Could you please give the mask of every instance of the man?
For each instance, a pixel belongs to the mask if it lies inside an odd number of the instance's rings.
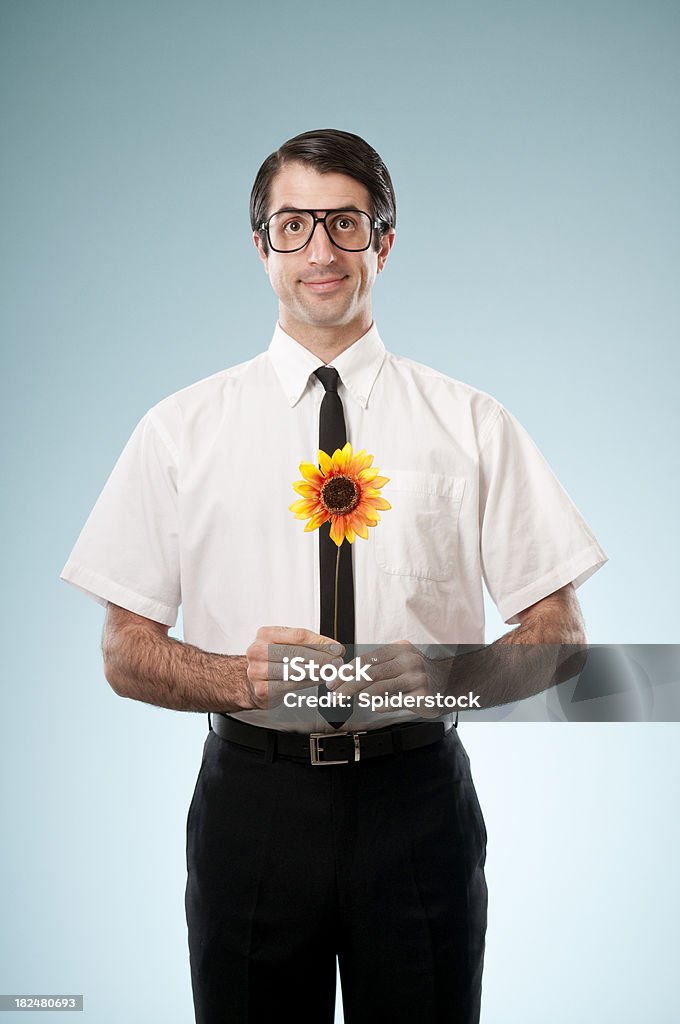
[[[281,1016],[322,1024],[333,1019],[337,956],[346,1021],[478,1021],[486,924],[485,829],[465,752],[448,713],[389,707],[383,712],[360,707],[361,695],[459,693],[473,678],[484,707],[510,698],[505,677],[480,655],[454,660],[443,687],[433,679],[421,646],[484,643],[482,577],[505,620],[518,626],[487,650],[584,643],[583,623],[574,590],[607,558],[524,431],[492,397],[386,351],[371,316],[371,291],[395,241],[395,203],[391,177],[377,153],[357,135],[324,129],[295,137],[265,160],[250,196],[253,240],[279,302],[279,319],[267,352],[172,395],[149,411],[131,437],[75,547],[62,576],[107,605],[103,647],[106,677],[117,694],[176,710],[213,713],[188,819],[186,904],[196,1020],[202,1024],[271,1020]],[[317,450],[342,445],[374,454],[391,507],[352,543],[333,544],[328,521],[311,533],[288,511],[300,463],[317,463]],[[357,671],[332,691],[355,703],[324,709],[318,699],[334,688],[312,685],[313,667],[297,682],[284,670],[296,654],[326,670],[351,658],[356,643],[372,651],[368,674]],[[167,636],[182,603],[184,642]],[[520,695],[549,685],[544,677]],[[290,693],[307,699],[290,709]]]

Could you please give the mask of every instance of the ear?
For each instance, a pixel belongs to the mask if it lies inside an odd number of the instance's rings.
[[[377,268],[377,272],[380,273],[383,269],[390,251],[394,243],[395,237],[395,228],[391,228],[382,236],[380,248],[377,254],[378,259]]]
[[[254,231],[252,236],[254,244],[264,265],[265,272],[268,272],[268,255],[265,253],[262,238],[259,232]]]

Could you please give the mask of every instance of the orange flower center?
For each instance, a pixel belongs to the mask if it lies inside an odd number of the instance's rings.
[[[358,505],[360,497],[359,490],[355,482],[346,476],[339,475],[329,479],[323,484],[320,494],[321,501],[327,511],[333,515],[341,515],[349,513]]]

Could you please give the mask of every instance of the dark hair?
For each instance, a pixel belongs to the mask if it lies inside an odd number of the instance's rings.
[[[370,212],[375,219],[382,221],[384,230],[375,230],[374,247],[379,250],[381,235],[396,224],[396,204],[392,182],[388,170],[377,152],[360,136],[334,129],[320,129],[300,134],[285,142],[265,159],[256,176],[250,199],[250,217],[252,229],[260,233],[266,253],[268,249],[266,234],[259,226],[267,219],[271,185],[276,174],[286,164],[296,162],[311,166],[320,173],[343,173],[366,186],[372,206]]]

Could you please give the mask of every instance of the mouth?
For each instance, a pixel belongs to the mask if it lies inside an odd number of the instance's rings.
[[[322,294],[335,291],[344,283],[347,277],[340,277],[336,278],[328,278],[306,281],[302,281],[303,285],[313,292]]]

